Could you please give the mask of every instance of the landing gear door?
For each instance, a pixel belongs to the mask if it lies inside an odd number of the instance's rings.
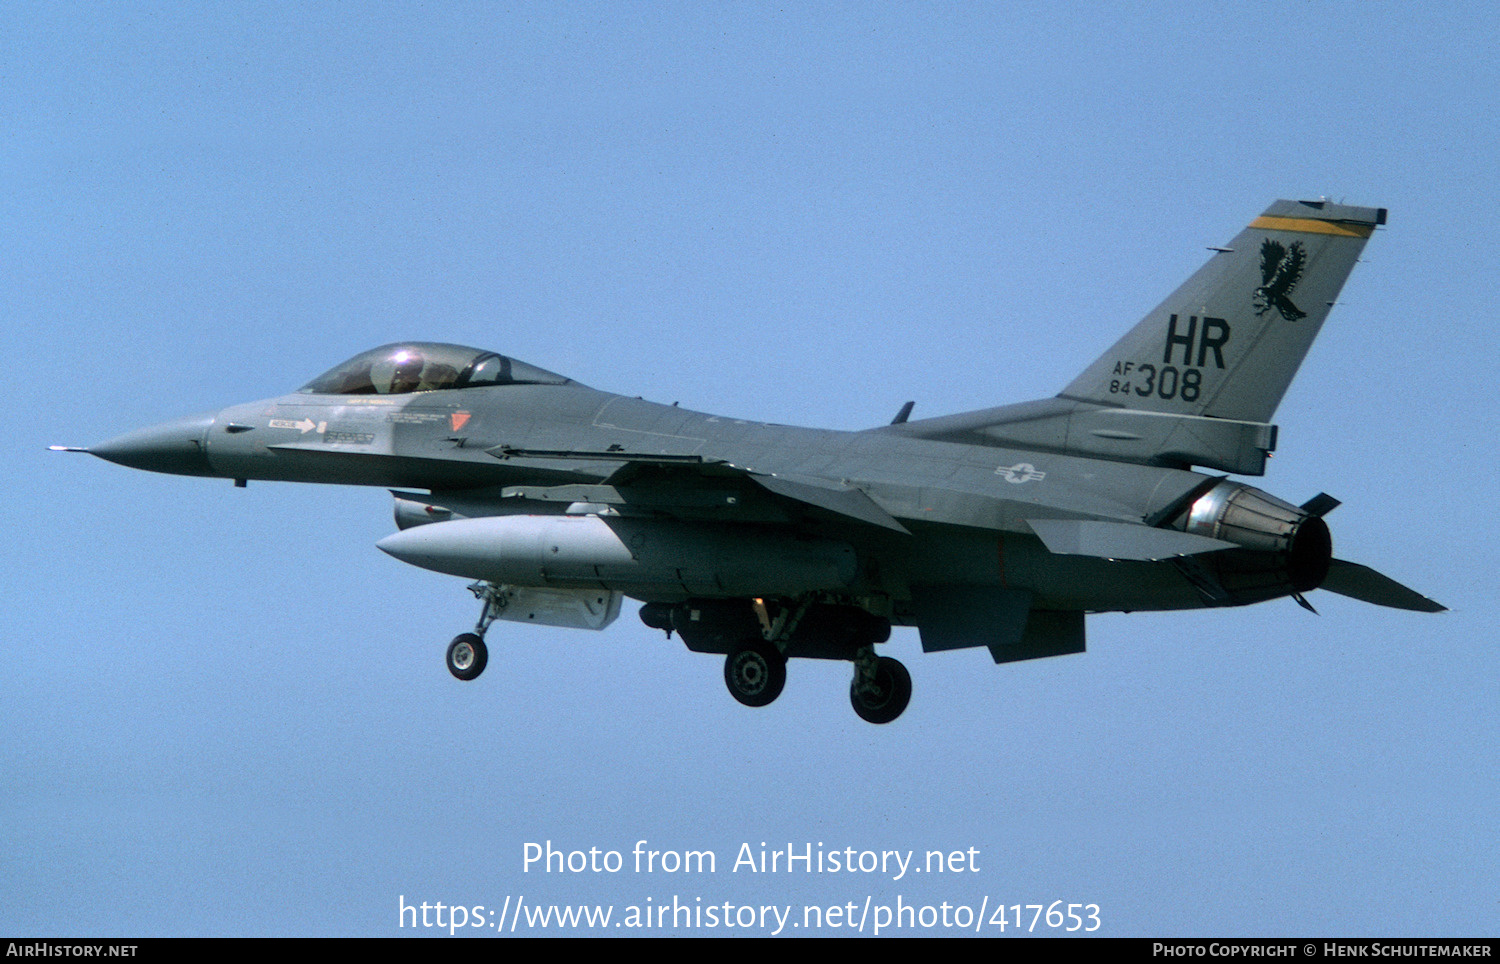
[[[603,630],[619,616],[623,594],[604,590],[560,589],[506,586],[498,593],[504,604],[494,616],[499,619],[519,622],[580,629]]]

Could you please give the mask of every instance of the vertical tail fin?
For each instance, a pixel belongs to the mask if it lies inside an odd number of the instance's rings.
[[[1202,416],[1262,423],[1269,422],[1371,233],[1386,220],[1386,210],[1339,205],[1327,201],[1276,201],[1206,264],[1064,390],[1063,399],[1165,414]]]

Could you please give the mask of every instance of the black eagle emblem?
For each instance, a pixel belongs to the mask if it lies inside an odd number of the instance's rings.
[[[1262,285],[1255,290],[1253,302],[1257,316],[1263,316],[1274,307],[1286,321],[1295,321],[1307,316],[1289,298],[1299,281],[1305,267],[1306,253],[1301,242],[1292,242],[1289,248],[1276,241],[1267,239],[1261,245],[1261,263]]]

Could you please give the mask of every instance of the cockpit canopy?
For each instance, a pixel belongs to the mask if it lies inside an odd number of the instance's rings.
[[[565,385],[574,383],[569,379],[496,353],[452,344],[407,342],[383,346],[360,354],[315,379],[298,391],[302,393],[344,395],[395,394],[520,384]]]

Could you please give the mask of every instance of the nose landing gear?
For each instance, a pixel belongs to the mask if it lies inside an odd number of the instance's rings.
[[[458,679],[466,681],[474,679],[481,674],[487,663],[487,647],[482,637],[475,633],[464,633],[454,638],[448,647],[446,661],[450,673]]]
[[[483,603],[480,616],[473,632],[460,634],[450,642],[446,655],[446,662],[449,672],[459,680],[468,681],[477,678],[487,666],[488,655],[484,637],[489,627],[509,602],[498,585],[487,582],[476,582],[467,588]]]

